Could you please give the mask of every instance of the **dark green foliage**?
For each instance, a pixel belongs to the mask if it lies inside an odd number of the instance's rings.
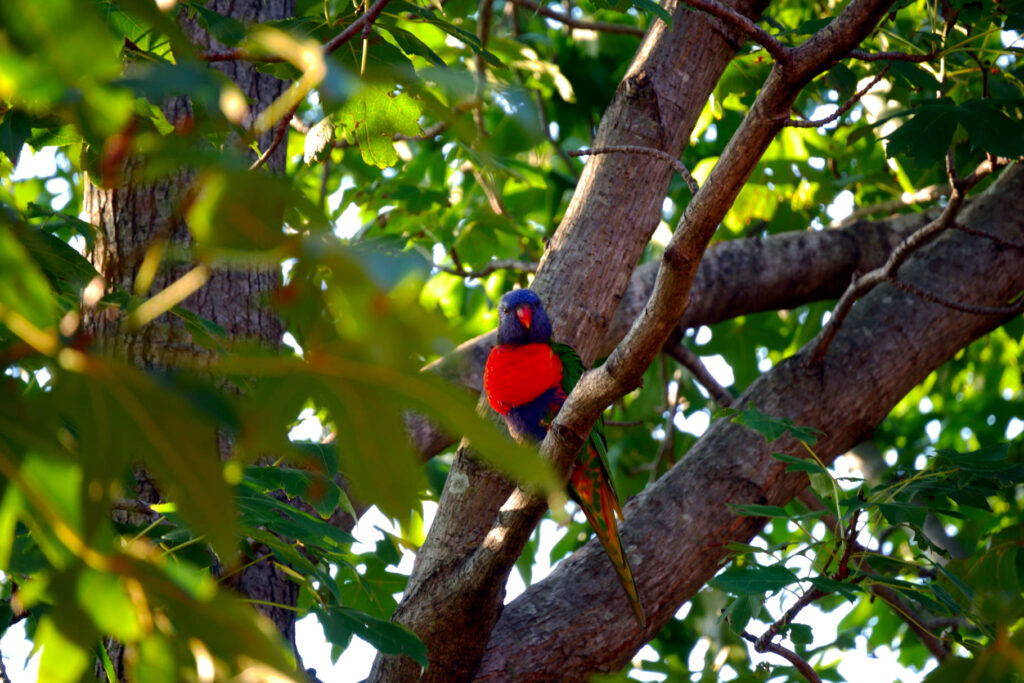
[[[328,123],[312,166],[302,162],[302,136],[290,135],[284,175],[248,170],[255,136],[221,109],[234,87],[202,60],[177,23],[186,13],[223,45],[268,55],[273,34],[292,52],[331,40],[363,11],[348,0],[297,0],[295,18],[249,25],[190,1],[165,14],[150,0],[3,0],[0,8],[0,448],[0,634],[19,619],[42,652],[41,681],[76,680],[106,655],[101,638],[112,635],[130,646],[136,679],[174,681],[195,673],[190,640],[201,642],[225,677],[238,673],[242,656],[286,672],[293,669],[288,646],[231,591],[218,589],[250,561],[276,562],[300,588],[298,615],[317,614],[337,659],[356,635],[380,650],[427,662],[422,642],[389,620],[407,580],[393,566],[423,539],[423,502],[436,500],[448,474],[449,455],[422,465],[404,433],[403,411],[422,411],[522,482],[559,489],[533,451],[517,447],[475,415],[474,399],[420,368],[469,338],[494,328],[497,297],[530,276],[508,269],[469,279],[440,271],[480,271],[493,260],[537,261],[565,211],[581,165],[558,152],[587,146],[640,41],[632,35],[567,31],[520,7],[514,28],[498,2],[485,46],[479,35],[479,2],[391,2],[369,31],[334,51],[296,113],[305,124]],[[836,640],[825,645],[811,620],[780,624],[778,640],[812,662],[823,680],[842,679],[826,648],[894,647],[902,665],[920,669],[932,656],[876,586],[938,625],[929,630],[955,654],[928,681],[1012,680],[1022,656],[1022,454],[1020,436],[1024,320],[1018,317],[958,354],[905,397],[871,437],[881,462],[863,479],[838,476],[813,454],[818,431],[748,405],[718,413],[772,440],[792,438],[802,443],[800,454],[773,453],[781,470],[806,473],[822,507],[735,505],[732,512],[767,523],[757,540],[728,545],[737,559],[650,641],[659,658],[640,667],[675,680],[716,680],[725,665],[741,680],[803,680],[795,669],[753,656],[738,633],[781,618],[778,596],[821,592],[814,605],[827,613],[845,609]],[[961,176],[986,155],[1024,154],[1021,42],[1005,46],[1000,31],[1024,31],[1024,4],[953,2],[959,24],[944,33],[944,10],[922,3],[899,6],[861,48],[935,55],[925,63],[892,62],[882,85],[829,129],[783,128],[725,218],[716,240],[827,227],[839,196],[865,208],[947,180],[942,162],[952,145]],[[106,357],[78,331],[81,315],[106,315],[127,325],[155,293],[113,290],[98,299],[88,292],[97,270],[78,250],[95,246],[94,228],[83,220],[83,178],[114,188],[126,156],[143,158],[142,181],[153,182],[189,167],[198,178],[179,208],[195,239],[191,249],[169,249],[160,265],[288,265],[285,285],[267,301],[302,350],[278,354],[229,340],[226,330],[179,304],[165,309],[211,357],[200,373],[191,364],[146,371]],[[608,465],[625,501],[686,455],[701,421],[717,408],[687,372],[666,359],[649,367],[640,386],[607,414]],[[734,395],[817,335],[830,301],[727,320],[682,341],[704,358],[720,355],[734,373]],[[703,183],[773,67],[765,51],[747,43],[730,63],[695,127],[683,159]],[[883,69],[880,63],[843,59],[801,93],[795,107],[805,118],[825,115]],[[760,26],[794,46],[830,20],[819,3],[773,2]],[[400,529],[363,554],[352,553],[352,536],[327,518],[355,516],[355,499],[378,506]],[[652,1],[584,2],[573,8],[586,19],[641,29],[672,18]],[[143,515],[115,523],[110,518],[136,484],[132,464],[145,465],[166,498]],[[290,440],[300,413],[315,416],[335,436],[328,444]],[[555,563],[580,546],[589,533],[572,520],[547,558]],[[675,178],[662,217],[671,228],[692,196]],[[35,152],[57,149],[55,169],[12,176]],[[298,80],[307,66],[292,60],[258,63],[260,71]],[[183,93],[191,99],[192,119],[169,122],[161,106]],[[536,535],[516,564],[528,583],[544,544]],[[699,671],[690,672],[690,652],[708,643]],[[230,459],[222,461],[217,436],[231,437]],[[659,259],[662,247],[652,243],[642,259]],[[478,56],[488,79],[480,90]],[[843,530],[853,524],[859,549]]]

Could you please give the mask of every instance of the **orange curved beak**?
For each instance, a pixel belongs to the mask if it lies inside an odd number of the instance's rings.
[[[532,318],[533,314],[532,309],[529,305],[523,304],[516,307],[515,314],[522,326],[527,330],[529,330],[532,322]]]

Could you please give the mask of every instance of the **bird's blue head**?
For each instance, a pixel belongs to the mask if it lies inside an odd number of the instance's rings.
[[[519,289],[506,293],[501,299],[498,306],[499,320],[497,344],[511,344],[519,345],[533,343],[546,343],[550,341],[552,332],[550,321],[537,294],[529,289]]]

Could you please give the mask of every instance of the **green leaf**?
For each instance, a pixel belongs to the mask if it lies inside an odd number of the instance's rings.
[[[811,474],[830,476],[828,472],[824,467],[814,460],[802,458],[779,452],[774,452],[770,455],[776,459],[789,464],[786,470],[788,472],[802,471]]]
[[[383,654],[409,656],[423,667],[427,667],[428,661],[426,647],[412,632],[399,625],[373,617],[357,610],[340,606],[333,606],[314,610],[329,640],[336,643],[347,643],[352,635],[356,635],[372,645]]]
[[[5,154],[13,166],[17,164],[23,146],[30,136],[31,132],[31,124],[28,116],[17,109],[9,109],[0,123],[0,153]]]
[[[18,314],[37,328],[44,330],[56,324],[57,306],[48,282],[26,248],[16,236],[11,228],[0,224],[0,320],[4,319],[12,312]]]
[[[792,437],[809,445],[816,443],[818,436],[821,432],[813,427],[797,426],[790,418],[770,416],[760,411],[751,403],[746,409],[726,408],[715,413],[714,417],[730,417],[733,422],[743,425],[760,433],[769,443],[780,437],[788,431]]]
[[[818,589],[826,593],[837,593],[852,603],[864,592],[858,585],[839,581],[823,576],[809,578],[809,582]]]
[[[641,10],[654,15],[661,19],[667,26],[670,31],[673,24],[671,14],[659,4],[651,0],[629,0],[632,4]]]
[[[804,624],[794,623],[789,625],[788,634],[792,642],[797,645],[810,645],[813,641],[813,634],[811,626]]]
[[[777,506],[750,504],[729,504],[729,507],[736,513],[744,516],[765,517],[790,517],[784,508]]]
[[[76,427],[81,450],[86,456],[87,478],[105,479],[119,476],[124,463],[140,460],[154,475],[162,492],[178,503],[178,511],[193,528],[206,536],[216,552],[225,560],[231,556],[237,541],[235,533],[235,512],[230,490],[223,476],[215,424],[194,412],[184,396],[174,393],[174,385],[158,385],[149,377],[133,367],[90,356],[78,372],[62,373],[54,391],[63,406],[75,406]]]
[[[381,29],[390,35],[406,55],[417,55],[422,57],[432,64],[439,67],[446,67],[444,60],[425,43],[412,33],[396,26],[382,26]]]
[[[201,2],[192,2],[187,5],[194,12],[199,23],[219,42],[229,46],[237,45],[245,36],[245,26],[235,18],[225,16],[205,7]]]
[[[189,208],[187,215],[189,227],[201,247],[249,251],[267,251],[277,247],[286,239],[282,227],[287,209],[294,205],[294,189],[280,178],[264,173],[253,173],[241,170],[216,169],[205,172],[197,178],[198,195]]]
[[[999,108],[998,104],[990,100],[971,100],[960,104],[957,110],[957,119],[967,132],[969,141],[974,148],[996,155],[1014,158],[1024,154],[1024,122],[1010,117]]]
[[[745,595],[762,594],[768,592],[773,593],[799,580],[795,574],[784,566],[778,564],[765,567],[737,568],[727,570],[713,579],[710,584],[719,589],[735,595]]]
[[[53,618],[46,616],[41,619],[34,637],[35,643],[43,648],[39,666],[39,680],[51,683],[76,683],[92,662],[91,653],[68,637],[57,627]],[[73,628],[73,624],[63,624],[64,628]]]
[[[89,614],[100,633],[108,634],[125,643],[134,643],[142,636],[143,632],[135,606],[116,575],[84,568],[77,578],[77,592],[78,604]]]
[[[148,634],[137,646],[138,657],[136,662],[128,662],[130,669],[134,669],[135,673],[133,680],[137,680],[141,683],[174,683],[179,680],[179,674],[172,647],[167,638],[155,631]]]
[[[404,92],[392,93],[388,88],[377,85],[368,85],[349,100],[338,115],[338,125],[344,135],[350,140],[358,142],[360,152],[365,163],[382,168],[393,166],[398,159],[393,138],[395,134],[414,136],[422,133],[418,121],[422,111],[421,103]]]
[[[960,114],[958,108],[951,103],[943,102],[915,108],[912,117],[907,120],[896,130],[887,136],[886,153],[889,158],[901,154],[911,157],[920,165],[924,166],[941,163],[951,143],[958,124]]]

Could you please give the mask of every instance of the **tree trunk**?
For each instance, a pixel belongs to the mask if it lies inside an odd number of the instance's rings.
[[[155,182],[141,182],[144,161],[135,157],[124,164],[122,185],[106,190],[85,179],[84,206],[88,221],[99,228],[92,260],[109,285],[133,293],[139,268],[150,246],[165,239],[173,252],[188,253],[192,239],[182,216],[184,200],[192,189],[196,174],[188,168]],[[251,340],[273,349],[280,348],[284,329],[279,318],[262,304],[269,293],[280,285],[280,270],[274,267],[232,268],[215,267],[207,283],[181,305],[224,328],[228,340]],[[120,315],[101,314],[85,320],[86,330],[104,352],[146,368],[166,368],[183,361],[194,364],[208,357],[209,351],[194,344],[182,319],[166,314],[135,331],[124,332]],[[270,563],[259,563],[241,572],[233,586],[249,598],[278,604],[295,605],[299,588]],[[249,99],[251,111],[246,126],[289,86],[286,82],[259,72],[249,62],[218,62],[212,66],[226,73]],[[212,0],[206,4],[215,11],[248,24],[294,16],[294,0]],[[295,611],[261,605],[256,607],[270,618],[294,648],[295,634]],[[158,292],[184,275],[194,263],[164,264],[154,278],[149,293]],[[181,96],[167,101],[162,109],[169,122],[177,125],[192,119],[191,102]],[[223,48],[195,22],[183,18],[183,31],[202,49]],[[284,170],[286,145],[281,145],[267,161],[268,169],[279,174]],[[115,646],[111,652],[119,677],[123,674],[121,648]],[[142,500],[155,501],[156,491],[147,483],[139,494]],[[259,140],[261,149],[268,147],[274,134],[270,131]],[[217,447],[224,456],[231,447],[223,437]]]

